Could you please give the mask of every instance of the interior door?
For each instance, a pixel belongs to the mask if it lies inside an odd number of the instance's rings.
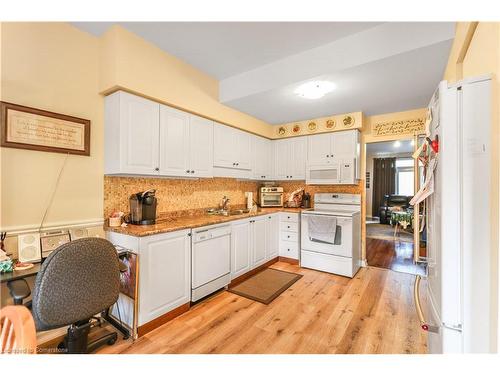
[[[160,108],[160,174],[170,176],[186,176],[190,175],[189,164],[189,114],[177,110],[163,105]]]
[[[121,166],[120,170],[124,173],[150,175],[158,175],[159,161],[159,104],[137,96],[126,93],[120,93],[120,129],[121,156],[120,158]]]
[[[213,121],[192,115],[190,116],[189,139],[189,155],[190,175],[198,177],[213,177]]]

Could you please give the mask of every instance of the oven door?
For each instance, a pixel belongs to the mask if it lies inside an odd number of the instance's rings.
[[[306,171],[306,183],[319,185],[324,184],[337,184],[341,183],[341,179],[340,166],[338,162],[332,160],[332,163],[324,165],[311,165],[307,166]]]
[[[310,214],[303,212],[301,215],[301,249],[326,254],[347,257],[352,257],[352,217],[347,217],[328,215],[314,214]],[[326,228],[330,225],[332,229],[327,233],[318,233],[318,228],[313,228],[319,224]],[[335,233],[333,233],[333,227],[335,227]]]
[[[283,205],[283,193],[261,193],[260,197],[260,201],[261,207],[282,207]]]

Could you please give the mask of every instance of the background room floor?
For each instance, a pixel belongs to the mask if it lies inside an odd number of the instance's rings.
[[[301,268],[284,262],[277,262],[271,268],[302,274],[302,278],[272,302],[266,305],[223,291],[199,303],[186,313],[140,338],[136,342],[119,340],[114,346],[102,347],[98,353],[297,353],[427,353],[426,335],[420,328],[415,311],[412,294],[413,276],[377,268],[362,268],[353,279]]]

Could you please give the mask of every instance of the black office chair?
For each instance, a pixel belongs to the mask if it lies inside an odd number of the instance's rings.
[[[109,241],[99,238],[83,238],[60,246],[47,257],[36,277],[31,305],[32,314],[34,318],[37,331],[45,331],[69,325],[64,341],[58,346],[69,353],[89,353],[105,343],[112,345],[117,339],[117,332],[109,333],[88,343],[88,336],[91,327],[96,320],[95,315],[106,310],[116,302],[119,294],[120,276],[120,269],[119,262],[115,248]],[[30,290],[25,280],[17,280],[8,284],[10,292],[16,304],[22,304],[23,299],[30,295]]]

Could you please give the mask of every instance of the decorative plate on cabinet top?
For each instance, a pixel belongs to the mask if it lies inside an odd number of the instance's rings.
[[[335,120],[333,119],[328,119],[325,124],[326,129],[330,129],[330,130],[335,128],[336,124]]]
[[[312,121],[308,123],[308,128],[309,132],[315,132],[317,129],[317,124],[314,122]]]
[[[353,126],[355,122],[355,119],[351,116],[347,115],[349,116],[345,116],[343,120],[344,127],[348,128]]]
[[[292,131],[295,135],[296,134],[300,133],[301,129],[301,128],[300,124],[294,124],[293,129],[292,127]]]
[[[277,134],[282,137],[286,135],[287,131],[286,127],[282,126],[280,126],[277,130]]]

